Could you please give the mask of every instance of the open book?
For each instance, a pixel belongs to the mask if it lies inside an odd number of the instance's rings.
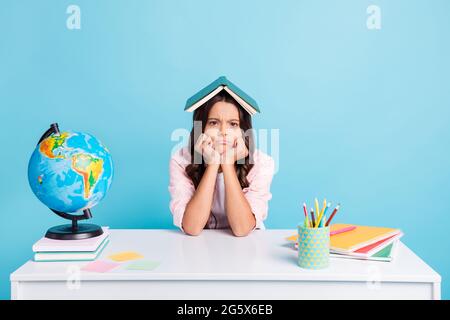
[[[221,76],[213,82],[198,92],[187,100],[186,105],[184,111],[192,112],[204,104],[221,91],[224,90],[230,94],[250,115],[252,115],[260,111],[256,101],[234,84],[230,81],[224,76]]]

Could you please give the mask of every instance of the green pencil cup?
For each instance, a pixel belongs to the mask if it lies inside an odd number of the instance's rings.
[[[298,263],[301,268],[310,269],[322,269],[329,266],[329,261],[330,233],[329,227],[313,228],[309,228],[299,225],[298,228]]]

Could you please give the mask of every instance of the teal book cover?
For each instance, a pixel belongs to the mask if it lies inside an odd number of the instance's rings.
[[[395,243],[391,243],[391,244],[382,249],[378,252],[371,256],[374,258],[392,258],[392,256],[391,255],[394,244]]]
[[[236,85],[229,80],[224,76],[222,76],[217,79],[199,91],[188,99],[185,106],[184,110],[186,111],[188,109],[193,105],[202,99],[213,91],[220,86],[226,86],[237,95],[252,107],[254,108],[256,112],[260,112],[259,106],[255,100]]]

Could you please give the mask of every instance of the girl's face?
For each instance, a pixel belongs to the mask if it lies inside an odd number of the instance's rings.
[[[234,104],[222,101],[219,101],[212,107],[209,113],[204,132],[207,135],[212,139],[215,150],[221,154],[225,151],[227,147],[234,147],[238,137],[242,137],[242,132],[240,126],[239,113],[238,109]]]

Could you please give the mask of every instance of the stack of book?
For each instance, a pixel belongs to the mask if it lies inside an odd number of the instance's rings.
[[[399,240],[404,235],[400,229],[380,227],[352,225],[353,224],[335,224],[330,226],[330,257],[337,258],[357,259],[377,261],[392,261],[395,257]],[[286,238],[291,241],[295,241],[295,247],[298,248],[297,235]]]
[[[399,229],[381,227],[365,226],[361,226],[346,224],[335,224],[330,227],[330,257],[340,258],[360,259],[378,261],[392,261],[395,257],[397,247],[399,239],[404,235]],[[339,233],[339,230],[351,230],[349,231]]]
[[[103,227],[103,234],[99,236],[91,238],[79,240],[56,240],[43,237],[33,245],[32,249],[34,253],[34,261],[38,261],[42,262],[47,261],[91,261],[97,258],[106,246],[109,241],[108,227]]]

